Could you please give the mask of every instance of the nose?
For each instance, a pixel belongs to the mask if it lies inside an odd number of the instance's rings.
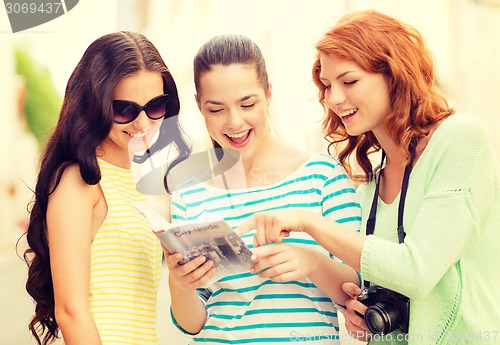
[[[149,126],[152,120],[151,119],[150,120],[143,109],[139,114],[137,118],[133,121],[133,126],[138,129],[142,129],[141,130]]]
[[[342,89],[337,87],[338,88],[331,87],[327,95],[327,104],[330,109],[335,109],[335,107],[345,102],[346,96],[345,98],[345,94]]]
[[[228,112],[227,125],[227,127],[231,129],[236,129],[241,128],[244,123],[244,118],[240,111],[236,109],[233,109]]]

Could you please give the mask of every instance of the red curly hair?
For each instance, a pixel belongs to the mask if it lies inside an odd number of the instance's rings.
[[[384,128],[401,150],[410,156],[408,148],[412,139],[418,139],[426,136],[434,124],[451,115],[455,112],[440,94],[435,83],[434,62],[431,53],[426,47],[421,34],[414,28],[396,19],[372,10],[367,10],[346,15],[320,39],[316,46],[318,52],[353,61],[367,72],[382,74],[388,78],[392,112],[385,119]],[[368,155],[381,149],[380,145],[371,131],[357,136],[349,136],[339,117],[327,106],[325,98],[325,87],[320,79],[321,65],[318,55],[312,70],[313,80],[319,90],[318,98],[325,111],[323,126],[325,136],[330,142],[328,149],[330,153],[332,147],[338,149],[340,143],[345,144],[338,154],[339,161],[343,164],[353,180],[363,183],[368,181],[374,170]],[[356,160],[363,172],[362,174],[356,174],[349,161],[350,155],[355,152]]]

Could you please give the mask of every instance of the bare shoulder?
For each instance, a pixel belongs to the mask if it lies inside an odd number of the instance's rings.
[[[66,168],[62,174],[60,184],[63,185],[69,185],[73,187],[82,188],[86,188],[86,186],[89,186],[84,180],[82,176],[81,176],[79,164],[74,163],[66,167]]]
[[[66,168],[62,174],[59,182],[50,197],[47,212],[48,223],[52,224],[52,232],[64,229],[67,222],[75,223],[79,225],[72,228],[77,233],[83,234],[87,233],[81,229],[88,229],[92,240],[101,225],[107,213],[107,206],[106,201],[99,184],[93,185],[87,184],[80,174],[80,167],[76,164],[71,164]]]
[[[99,185],[90,185],[86,183],[82,177],[80,172],[80,168],[78,164],[75,163],[68,166],[63,172],[61,176],[60,180],[55,189],[51,197],[54,196],[60,196],[64,198],[68,197],[73,199],[86,198],[90,201],[94,201],[96,204],[101,195]]]

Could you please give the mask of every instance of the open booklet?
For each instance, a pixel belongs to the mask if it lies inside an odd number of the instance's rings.
[[[171,254],[181,252],[183,259],[178,263],[182,265],[199,256],[205,256],[207,260],[212,260],[216,269],[214,276],[203,285],[206,287],[226,276],[239,273],[248,272],[254,263],[251,259],[252,253],[248,247],[234,231],[227,222],[223,220],[203,221],[199,220],[193,221],[182,221],[173,223],[169,223],[164,217],[154,210],[145,202],[134,202],[133,204],[149,221],[153,229],[152,229],[163,245]]]

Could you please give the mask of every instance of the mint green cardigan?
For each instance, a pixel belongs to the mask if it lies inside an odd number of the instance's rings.
[[[361,274],[364,279],[403,294],[410,298],[410,328],[406,340],[400,341],[403,335],[394,333],[370,343],[418,344],[500,344],[500,165],[486,128],[474,118],[456,114],[444,120],[435,132],[411,173],[404,212],[404,225],[407,235],[403,244],[398,244],[396,229],[399,195],[392,204],[385,204],[379,197],[375,231],[373,236],[368,236],[361,254]],[[357,189],[363,216],[362,231],[364,231],[374,192],[374,181]]]

